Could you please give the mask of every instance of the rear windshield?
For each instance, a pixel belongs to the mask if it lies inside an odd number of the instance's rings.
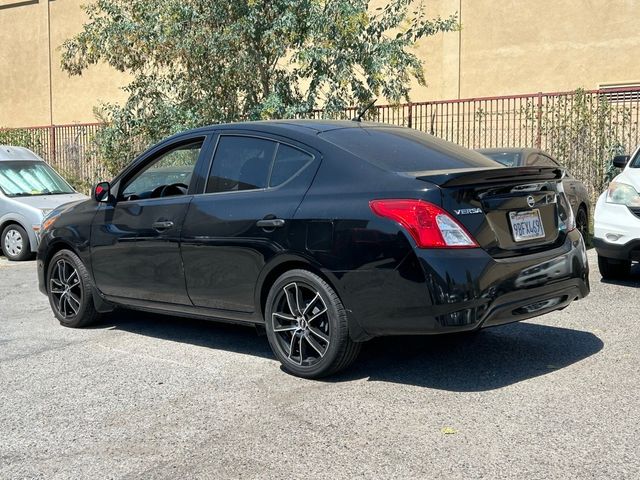
[[[45,195],[74,193],[74,191],[54,170],[45,163],[40,161],[2,161],[0,164],[0,188],[6,195],[11,197]]]
[[[419,131],[406,128],[398,128],[371,127],[367,128],[346,128],[327,131],[320,134],[322,138],[353,154],[374,164],[386,170],[396,172],[411,172],[465,168],[494,168],[498,165],[490,159],[478,153]]]
[[[480,151],[480,153],[505,166],[510,167],[518,166],[520,158],[520,154],[513,152],[486,152]]]

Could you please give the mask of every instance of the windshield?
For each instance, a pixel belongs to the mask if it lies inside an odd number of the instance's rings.
[[[45,162],[31,161],[4,161],[0,163],[0,187],[5,195],[12,197],[60,194],[66,194],[75,193],[73,189],[50,167]]]
[[[640,149],[638,149],[635,154],[630,163],[630,167],[633,168],[640,168]]]
[[[497,162],[498,162],[507,167],[518,166],[520,154],[515,152],[487,152],[481,151],[479,152]]]

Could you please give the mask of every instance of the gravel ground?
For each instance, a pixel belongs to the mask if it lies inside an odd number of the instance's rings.
[[[592,294],[564,310],[532,321],[487,330],[475,337],[422,337],[377,339],[368,343],[353,369],[329,381],[306,381],[284,374],[273,358],[265,338],[257,336],[252,329],[132,312],[113,313],[95,328],[81,330],[65,329],[55,321],[45,297],[37,291],[34,262],[15,264],[0,258],[0,478],[352,478],[632,478],[640,477],[640,268],[636,267],[633,279],[625,283],[602,283],[590,251]]]

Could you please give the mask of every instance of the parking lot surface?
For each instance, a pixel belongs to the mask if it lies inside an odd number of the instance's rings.
[[[76,330],[61,327],[51,313],[47,299],[37,291],[35,262],[10,263],[0,256],[0,478],[444,478],[640,478],[640,268],[628,282],[603,283],[597,271],[594,251],[590,251],[592,295],[564,310],[532,321],[486,330],[476,336],[385,338],[368,342],[355,366],[343,374],[325,381],[302,380],[282,373],[265,340],[248,328],[133,312],[114,312],[93,328]]]

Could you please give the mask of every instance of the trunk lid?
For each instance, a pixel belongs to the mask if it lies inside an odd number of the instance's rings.
[[[442,206],[472,235],[479,245],[496,258],[516,256],[553,248],[564,242],[571,210],[563,191],[561,180],[564,174],[562,169],[551,167],[520,167],[510,168],[498,167],[487,169],[465,169],[442,171],[414,172],[410,175],[420,180],[437,185],[442,192]]]

